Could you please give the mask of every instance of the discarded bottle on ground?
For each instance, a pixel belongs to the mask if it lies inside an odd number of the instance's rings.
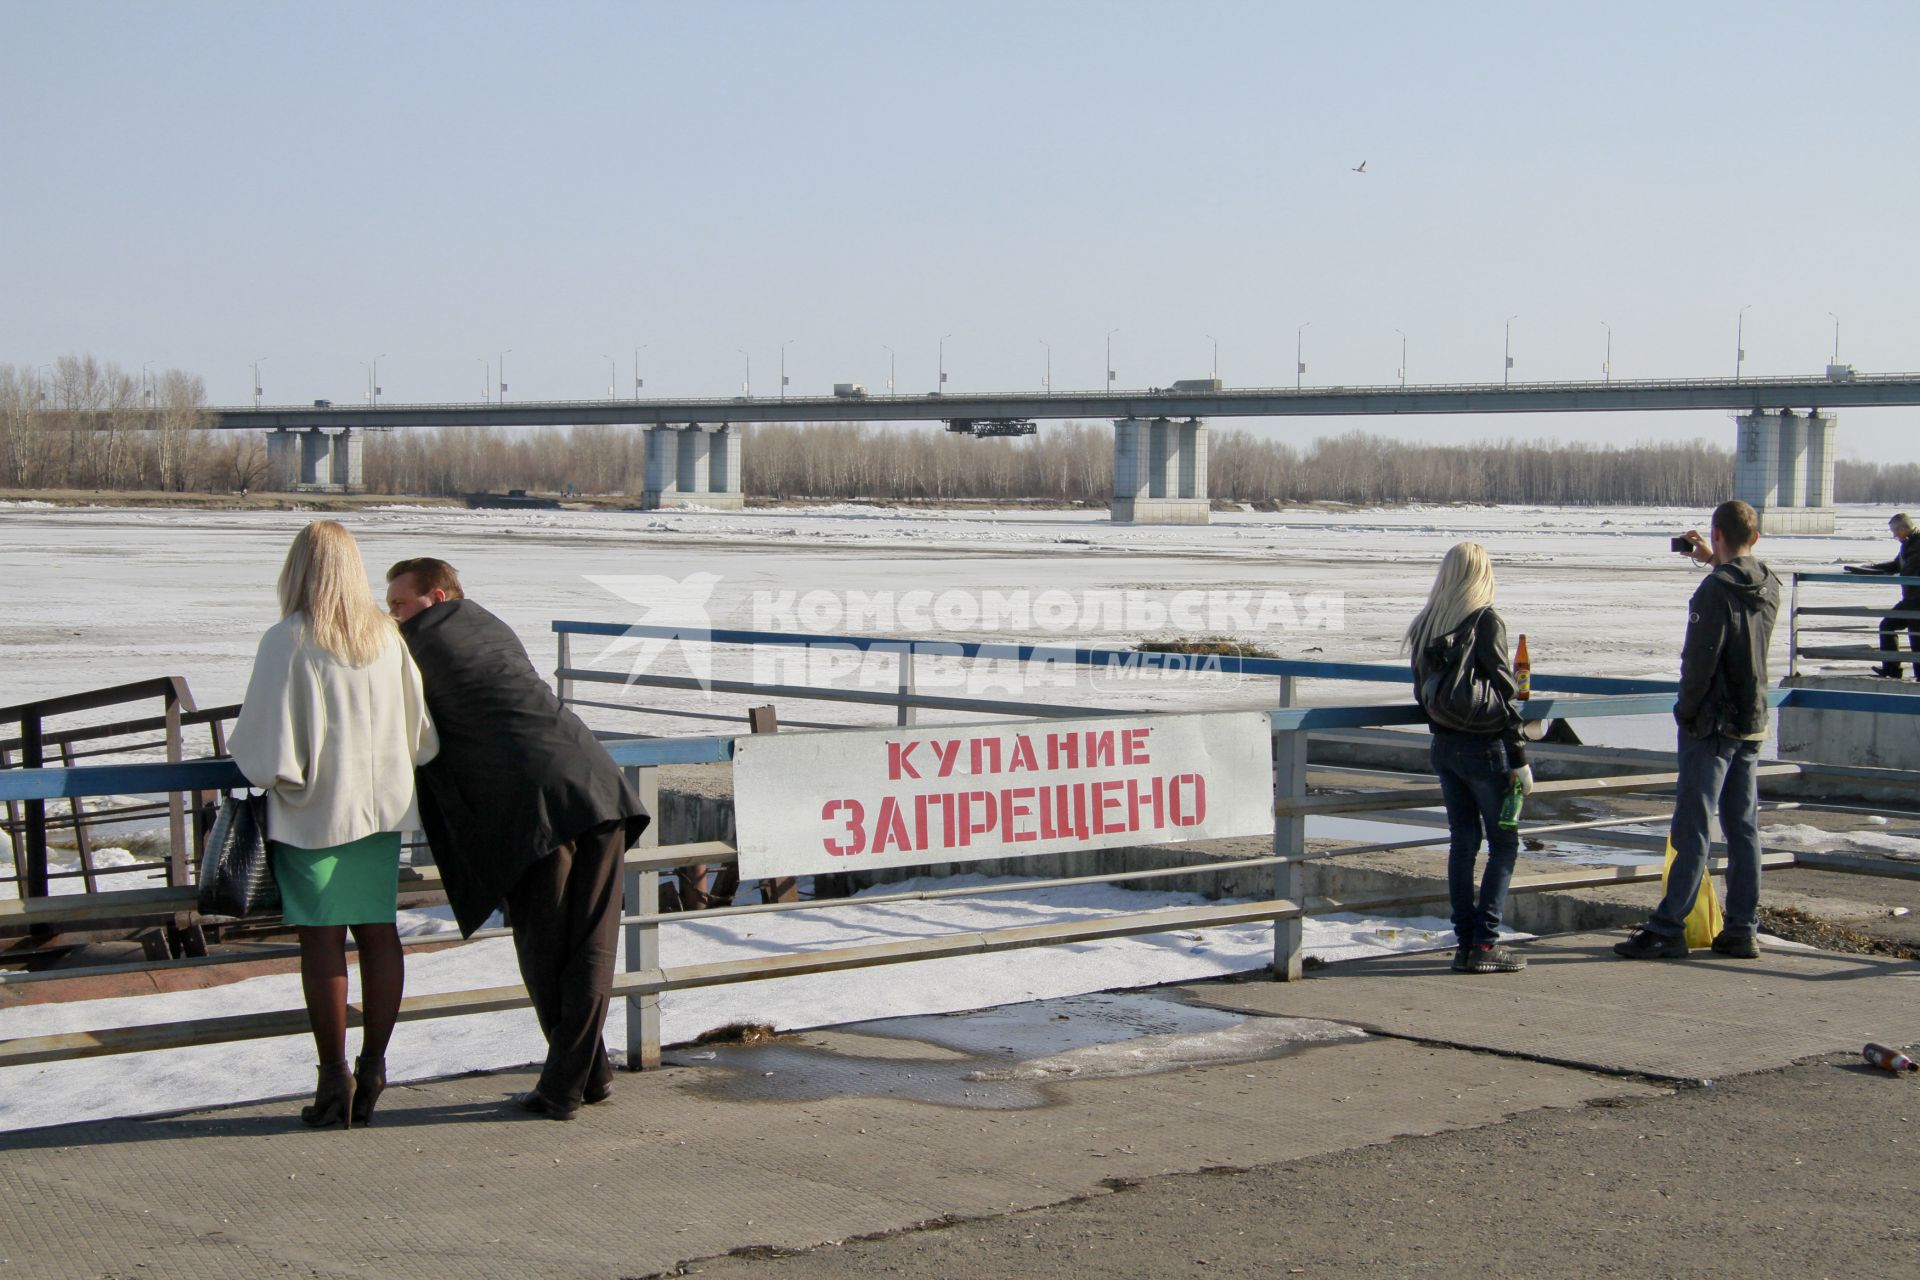
[[[1920,1064],[1900,1051],[1874,1043],[1869,1043],[1862,1049],[1862,1057],[1870,1065],[1892,1072],[1913,1072],[1920,1071]]]
[[[1499,811],[1498,820],[1499,827],[1506,830],[1518,829],[1525,796],[1521,780],[1516,773]]]

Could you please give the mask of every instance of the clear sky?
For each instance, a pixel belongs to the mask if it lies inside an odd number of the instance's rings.
[[[750,352],[754,393],[774,393],[782,341],[794,392],[818,394],[840,379],[884,388],[891,344],[903,393],[932,390],[941,335],[952,391],[1040,386],[1049,342],[1056,389],[1099,387],[1107,330],[1122,388],[1208,375],[1217,337],[1220,375],[1232,385],[1288,385],[1301,323],[1310,384],[1394,382],[1404,330],[1410,381],[1498,380],[1509,315],[1516,379],[1598,377],[1611,324],[1615,377],[1731,375],[1741,307],[1751,375],[1817,372],[1833,349],[1865,372],[1920,370],[1916,258],[1919,5],[1895,3],[1066,3],[629,3],[152,4],[0,0],[0,120],[7,143],[0,197],[0,361],[33,365],[69,352],[199,371],[216,403],[246,402],[256,356],[270,403],[362,397],[375,355],[388,401],[472,399],[503,349],[512,398],[583,398],[631,391],[636,346],[649,395],[737,395]],[[1725,414],[1294,422],[1271,429],[1306,435],[1352,427],[1445,440],[1542,433],[1610,440],[1700,435],[1732,442]],[[1911,410],[1842,414],[1845,453],[1920,459]]]

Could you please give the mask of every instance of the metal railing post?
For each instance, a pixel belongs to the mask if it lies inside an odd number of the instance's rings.
[[[1794,573],[1792,581],[1789,616],[1790,635],[1789,640],[1789,676],[1797,676],[1799,656],[1798,631],[1800,575]]]
[[[573,681],[560,674],[571,668],[571,655],[570,634],[564,631],[557,633],[557,653],[556,686],[557,695],[563,706],[568,704],[573,696]]]
[[[915,709],[910,702],[915,690],[915,677],[913,649],[910,642],[898,655],[898,681],[899,699],[897,711],[896,725],[902,727],[916,724]]]
[[[46,801],[35,799],[26,801],[23,805],[25,820],[24,865],[19,862],[20,849],[16,851],[16,869],[20,872],[19,893],[20,898],[46,897],[49,893],[46,818]],[[39,714],[27,713],[21,717],[21,768],[36,769],[44,766],[43,727]]]
[[[628,996],[626,1028],[627,1069],[634,1071],[659,1068],[661,1058],[660,994]],[[625,972],[631,973],[660,967],[659,925],[649,923],[624,925]],[[651,849],[659,848],[661,815],[658,788],[658,769],[650,767],[630,767],[624,770],[651,818],[636,847]],[[658,870],[627,870],[624,874],[624,914],[629,917],[660,913]]]
[[[1301,859],[1305,852],[1305,816],[1276,814],[1272,847],[1273,856],[1289,859],[1274,866],[1274,896],[1304,905],[1304,873]],[[1307,732],[1297,729],[1273,733],[1274,787],[1275,800],[1304,798],[1307,791]],[[1303,917],[1275,920],[1273,974],[1277,981],[1297,981],[1303,977]],[[1280,677],[1279,706],[1288,708],[1295,703],[1295,676]]]

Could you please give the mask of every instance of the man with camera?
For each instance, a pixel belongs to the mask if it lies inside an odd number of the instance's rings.
[[[1899,632],[1904,629],[1908,634],[1909,650],[1920,656],[1920,584],[1909,583],[1902,587],[1902,593],[1892,612],[1879,623],[1879,647],[1889,655],[1876,671],[1878,675],[1899,680],[1902,666],[1897,660]],[[1900,545],[1895,559],[1877,564],[1845,567],[1846,573],[1869,575],[1895,575],[1903,577],[1920,577],[1920,539],[1914,536],[1914,526],[1909,516],[1902,511],[1889,519],[1889,529]],[[1916,679],[1920,681],[1920,659],[1913,664]]]
[[[1713,568],[1692,595],[1674,715],[1678,725],[1678,775],[1670,840],[1675,853],[1663,898],[1645,924],[1613,950],[1628,959],[1686,958],[1685,925],[1706,874],[1710,842],[1710,813],[1716,806],[1728,849],[1726,924],[1710,945],[1716,954],[1739,958],[1758,957],[1756,930],[1761,867],[1758,834],[1757,762],[1769,724],[1767,652],[1780,602],[1781,581],[1751,553],[1759,533],[1757,512],[1738,500],[1721,504],[1713,513],[1708,541],[1694,531],[1674,541],[1674,548]]]

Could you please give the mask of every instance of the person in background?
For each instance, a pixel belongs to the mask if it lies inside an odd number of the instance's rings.
[[[1896,660],[1898,649],[1898,632],[1907,631],[1909,648],[1917,657],[1913,665],[1916,680],[1920,680],[1920,584],[1909,583],[1902,587],[1902,593],[1894,608],[1895,613],[1907,613],[1909,617],[1886,616],[1879,623],[1879,647],[1890,655],[1876,671],[1880,676],[1897,679],[1901,677],[1901,664]],[[1900,545],[1895,559],[1876,564],[1844,567],[1847,574],[1894,575],[1904,577],[1920,577],[1920,539],[1914,536],[1914,525],[1905,512],[1895,514],[1888,522],[1890,531]]]
[[[1759,517],[1752,506],[1737,500],[1721,504],[1712,514],[1710,542],[1689,530],[1693,560],[1714,566],[1691,597],[1674,716],[1678,726],[1678,774],[1670,839],[1674,852],[1664,896],[1647,921],[1613,949],[1627,959],[1684,958],[1689,954],[1684,928],[1706,873],[1710,842],[1710,814],[1716,805],[1727,848],[1727,889],[1723,929],[1711,942],[1712,952],[1739,959],[1759,956],[1756,932],[1761,868],[1756,767],[1769,722],[1767,653],[1780,602],[1781,581],[1751,553],[1759,535]]]
[[[1517,782],[1528,793],[1534,784],[1520,734],[1521,719],[1515,698],[1519,685],[1509,659],[1505,625],[1494,607],[1495,581],[1487,551],[1478,543],[1462,542],[1451,548],[1443,560],[1425,607],[1413,618],[1404,639],[1411,652],[1416,690],[1431,671],[1430,646],[1449,640],[1471,643],[1471,664],[1499,702],[1499,726],[1486,732],[1465,732],[1443,726],[1428,715],[1431,763],[1442,789],[1450,834],[1448,877],[1452,916],[1457,942],[1452,969],[1468,973],[1516,972],[1525,968],[1525,958],[1499,943],[1499,926],[1519,848],[1519,830],[1501,828],[1498,819],[1503,800]],[[1483,837],[1489,853],[1476,894],[1474,868]]]
[[[644,831],[650,817],[607,752],[575,714],[561,704],[507,624],[464,596],[456,570],[442,559],[403,559],[388,570],[387,605],[419,667],[441,739],[441,755],[418,772],[421,819],[461,931],[470,936],[497,908],[505,907],[524,981],[550,1048],[536,1087],[516,1100],[524,1110],[557,1120],[572,1120],[582,1103],[601,1103],[612,1095],[613,1077],[604,1043],[621,913],[623,856]]]
[[[357,544],[339,523],[316,520],[296,535],[277,583],[282,618],[260,641],[244,701],[229,739],[230,755],[251,784],[266,790],[268,845],[287,923],[298,928],[302,985],[318,1057],[318,1086],[301,1119],[311,1126],[366,1124],[386,1083],[385,1060],[403,992],[405,965],[395,922],[401,831],[418,827],[413,769],[433,761],[439,745],[416,667],[393,622],[376,606]],[[347,979],[345,939],[350,929],[358,947],[364,1021],[362,1052],[349,1072],[345,1050]]]

